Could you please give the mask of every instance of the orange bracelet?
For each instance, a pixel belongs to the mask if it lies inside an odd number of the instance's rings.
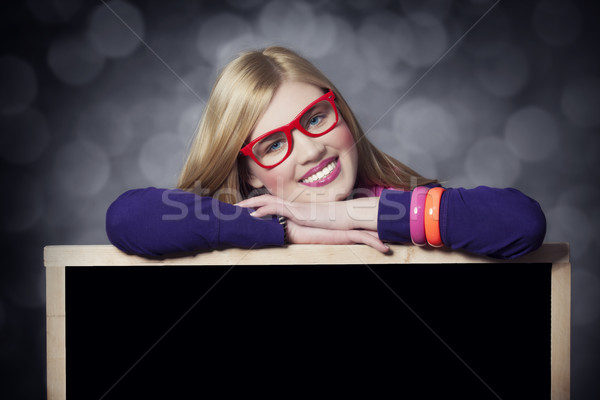
[[[436,187],[428,190],[425,206],[424,224],[427,241],[432,247],[442,247],[443,243],[441,237],[439,223],[439,212],[442,193],[446,190],[440,187]]]

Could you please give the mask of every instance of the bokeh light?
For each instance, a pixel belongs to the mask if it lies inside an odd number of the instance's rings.
[[[590,217],[581,209],[569,204],[560,204],[555,207],[547,211],[548,219],[548,224],[547,241],[560,241],[560,238],[569,237],[570,243],[570,249],[572,257],[576,258],[580,257],[586,252],[592,241],[593,229]]]
[[[460,49],[477,57],[486,58],[492,56],[501,54],[507,43],[509,43],[514,31],[513,23],[513,19],[503,7],[495,7],[492,9],[493,18],[485,18],[485,23],[479,23],[474,29],[477,34],[469,34],[464,37],[460,44]],[[481,16],[485,12],[489,10],[493,3],[487,0],[483,0],[478,8],[479,13],[473,11],[470,13],[466,10],[468,18],[464,18],[464,27],[463,32],[466,32]]]
[[[347,2],[348,6],[360,11],[367,11],[375,9],[385,8],[392,1],[388,0],[348,0]]]
[[[35,73],[30,64],[18,57],[11,55],[0,56],[0,86],[3,90],[0,90],[0,114],[7,114],[22,111],[32,103],[37,95],[37,81]]]
[[[397,133],[399,142],[410,151],[421,154],[434,154],[437,160],[442,160],[456,156],[461,146],[461,139],[458,133],[455,117],[438,104],[425,98],[418,98],[406,102],[399,106],[393,121],[393,130]]]
[[[509,148],[516,156],[525,161],[539,161],[547,158],[552,155],[558,146],[559,134],[557,124],[553,116],[548,112],[538,107],[532,106],[528,106],[513,113],[509,118],[506,125],[504,135]]]
[[[381,12],[367,17],[363,22],[357,33],[357,41],[359,50],[362,57],[372,68],[377,67],[381,70],[388,70],[397,63],[400,59],[405,57],[411,49],[413,45],[413,36],[409,23],[398,15],[391,13],[385,13]]]
[[[88,36],[95,49],[101,54],[107,57],[121,57],[128,56],[143,43],[139,39],[144,40],[145,32],[145,25],[143,15],[133,4],[117,0],[98,4],[91,17],[88,32]]]
[[[336,29],[332,18],[319,10],[315,10],[306,2],[287,2],[273,1],[265,5],[258,18],[258,29],[267,42],[273,44],[286,45],[297,49],[306,56],[316,59],[330,54],[336,44]]]
[[[572,279],[573,283],[572,291],[577,293],[577,296],[573,303],[572,312],[572,320],[575,325],[586,325],[597,321],[600,316],[600,308],[595,305],[600,304],[600,278],[597,273],[584,269],[573,269],[573,275]]]
[[[265,1],[263,0],[226,0],[228,4],[235,8],[246,11],[252,9],[256,8],[261,5]]]
[[[110,156],[118,155],[126,150],[132,137],[132,126],[126,111],[119,105],[105,101],[101,101],[94,104],[80,113],[76,126],[76,132],[79,138],[100,146]]]
[[[28,164],[34,162],[39,159],[46,149],[50,141],[50,134],[46,118],[36,109],[31,108],[24,111],[6,116],[0,117],[0,159],[13,164]]]
[[[54,164],[54,171],[55,179],[68,194],[79,196],[92,196],[98,194],[106,184],[110,176],[110,161],[106,151],[99,146],[91,142],[82,140],[76,140],[67,143],[60,147],[56,153]]]
[[[537,4],[533,18],[533,26],[535,31],[546,44],[556,46],[563,46],[571,43],[575,41],[580,33],[582,28],[582,17],[577,5],[571,1],[563,0],[541,0]]]
[[[44,0],[26,0],[27,7],[36,18],[45,23],[54,24],[67,21],[73,17],[80,10],[82,5],[80,0],[54,0],[50,1]]]
[[[3,284],[0,287],[3,294],[8,298],[10,302],[20,307],[28,309],[33,309],[45,306],[45,277],[43,271],[29,271],[20,275],[16,281],[13,281],[11,285]]]
[[[600,77],[596,76],[584,76],[575,78],[566,85],[561,100],[562,110],[572,123],[581,127],[598,127],[600,124]]]
[[[447,17],[453,5],[453,1],[449,0],[448,1],[428,0],[399,0],[400,6],[403,12],[407,14],[413,14],[421,12],[426,12],[434,15],[438,18],[442,19]]]
[[[48,64],[58,79],[69,85],[83,85],[88,83],[96,78],[103,68],[105,62],[105,58],[94,50],[90,43],[85,39],[78,35],[69,35],[55,38],[49,48],[48,57]]]
[[[449,47],[446,30],[440,19],[430,13],[419,12],[408,16],[411,23],[411,29],[413,33],[413,44],[408,55],[404,57],[404,61],[408,64],[414,67],[425,67],[435,63]]]
[[[23,232],[33,227],[35,223],[39,220],[44,211],[44,199],[41,185],[38,178],[26,172],[13,172],[12,174],[0,173],[0,183],[4,189],[3,194],[0,198],[0,204],[2,207],[3,213],[1,222],[2,230],[6,232]]]
[[[177,128],[177,133],[181,142],[184,143],[191,143],[199,123],[204,110],[203,104],[193,104],[181,112],[179,122]]]
[[[157,134],[176,129],[177,117],[182,110],[175,107],[174,103],[167,102],[165,98],[157,97],[145,97],[132,104],[127,113],[127,118],[130,120],[133,134],[132,144],[136,150],[140,148],[142,143],[152,136]]]
[[[198,101],[205,103],[208,99],[212,87],[212,83],[216,80],[217,74],[217,70],[202,63],[194,63],[194,65],[186,72],[180,75],[183,82],[181,81],[174,85],[172,80],[168,84],[164,83],[166,87],[187,98],[190,94]],[[189,91],[192,87],[193,92]]]
[[[104,229],[98,227],[92,228],[86,228],[82,227],[78,232],[70,232],[66,235],[65,240],[74,245],[85,245],[91,243],[103,243],[107,242],[106,238],[106,234]]]
[[[170,188],[175,186],[185,158],[185,146],[177,135],[168,133],[153,135],[141,147],[138,160],[139,167],[149,183],[153,186]]]
[[[242,18],[233,14],[226,13],[213,16],[207,19],[202,24],[198,33],[197,47],[204,59],[209,62],[214,62],[224,57],[223,44],[234,41],[239,39],[247,41],[237,48],[230,48],[230,53],[226,55],[230,57],[235,54],[244,49],[244,44],[246,48],[251,47],[252,30],[249,23]]]
[[[346,96],[351,95],[357,95],[361,93],[367,83],[369,74],[369,67],[363,62],[355,62],[364,59],[357,47],[356,32],[349,23],[341,18],[334,18],[330,21],[335,28],[336,35],[335,46],[333,46],[327,56],[315,60],[315,64],[321,69]],[[311,54],[310,49],[309,51],[301,54],[307,57]],[[291,48],[296,49],[293,45]]]
[[[501,188],[513,186],[518,178],[521,170],[521,166],[519,160],[511,151],[504,140],[497,137],[484,137],[477,140],[468,150],[465,161],[465,169],[468,177],[474,185],[483,184]]]
[[[573,267],[572,398],[586,398],[585,387],[599,385],[595,372],[600,370],[597,341],[600,324],[600,265],[594,256],[600,241],[594,234],[600,226],[600,167],[600,77],[594,2],[563,0],[537,0],[530,2],[403,0],[296,1],[228,0],[221,2],[147,2],[135,1],[28,0],[6,3],[0,18],[5,34],[0,55],[0,180],[6,193],[1,200],[4,211],[0,229],[5,234],[9,257],[0,277],[0,331],[9,341],[0,341],[0,363],[28,372],[23,377],[1,368],[0,398],[40,398],[45,396],[42,249],[47,244],[108,244],[104,229],[105,211],[115,198],[128,189],[150,186],[174,187],[201,114],[220,68],[240,51],[272,45],[287,45],[317,65],[342,93],[375,145],[427,177],[442,179],[445,187],[513,186],[539,201],[548,219],[547,242],[570,242]]]
[[[529,76],[529,66],[527,58],[522,50],[515,46],[506,44],[501,52],[492,55],[488,58],[483,59],[478,65],[476,75],[479,82],[486,91],[496,96],[503,97],[509,97],[518,94],[528,80]]]

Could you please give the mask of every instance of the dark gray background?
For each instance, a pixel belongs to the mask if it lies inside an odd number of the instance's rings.
[[[26,0],[0,12],[2,47],[0,54],[0,155],[2,262],[0,270],[0,398],[42,398],[45,392],[45,288],[42,247],[49,244],[108,244],[104,231],[104,213],[113,199],[129,188],[150,186],[173,187],[195,127],[218,70],[240,50],[276,44],[289,46],[315,62],[343,92],[373,142],[426,176],[442,179],[447,186],[512,186],[539,200],[549,221],[546,241],[570,241],[573,267],[572,352],[572,398],[596,398],[598,393],[600,302],[600,270],[595,252],[600,241],[594,236],[600,220],[597,155],[600,141],[600,74],[597,41],[598,16],[590,1],[545,0],[524,2],[476,0],[455,1],[379,0],[280,2],[251,1],[113,2],[66,0]]]

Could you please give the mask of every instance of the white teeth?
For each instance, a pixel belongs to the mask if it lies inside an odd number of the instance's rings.
[[[310,183],[323,178],[328,175],[332,172],[336,165],[336,161],[334,160],[320,171],[312,175],[307,178],[302,180],[303,183]]]

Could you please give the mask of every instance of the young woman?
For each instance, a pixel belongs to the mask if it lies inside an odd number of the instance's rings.
[[[365,136],[354,115],[338,90],[320,71],[304,58],[285,48],[271,47],[264,50],[244,53],[225,67],[214,86],[177,186],[175,190],[151,188],[131,190],[120,196],[108,209],[106,226],[109,240],[122,251],[147,256],[162,256],[174,253],[229,247],[255,248],[288,243],[367,244],[382,252],[390,250],[383,241],[447,247],[500,258],[514,258],[540,247],[545,235],[545,218],[538,203],[516,190],[481,187],[473,189],[444,189],[434,180],[425,178],[373,146]]]

